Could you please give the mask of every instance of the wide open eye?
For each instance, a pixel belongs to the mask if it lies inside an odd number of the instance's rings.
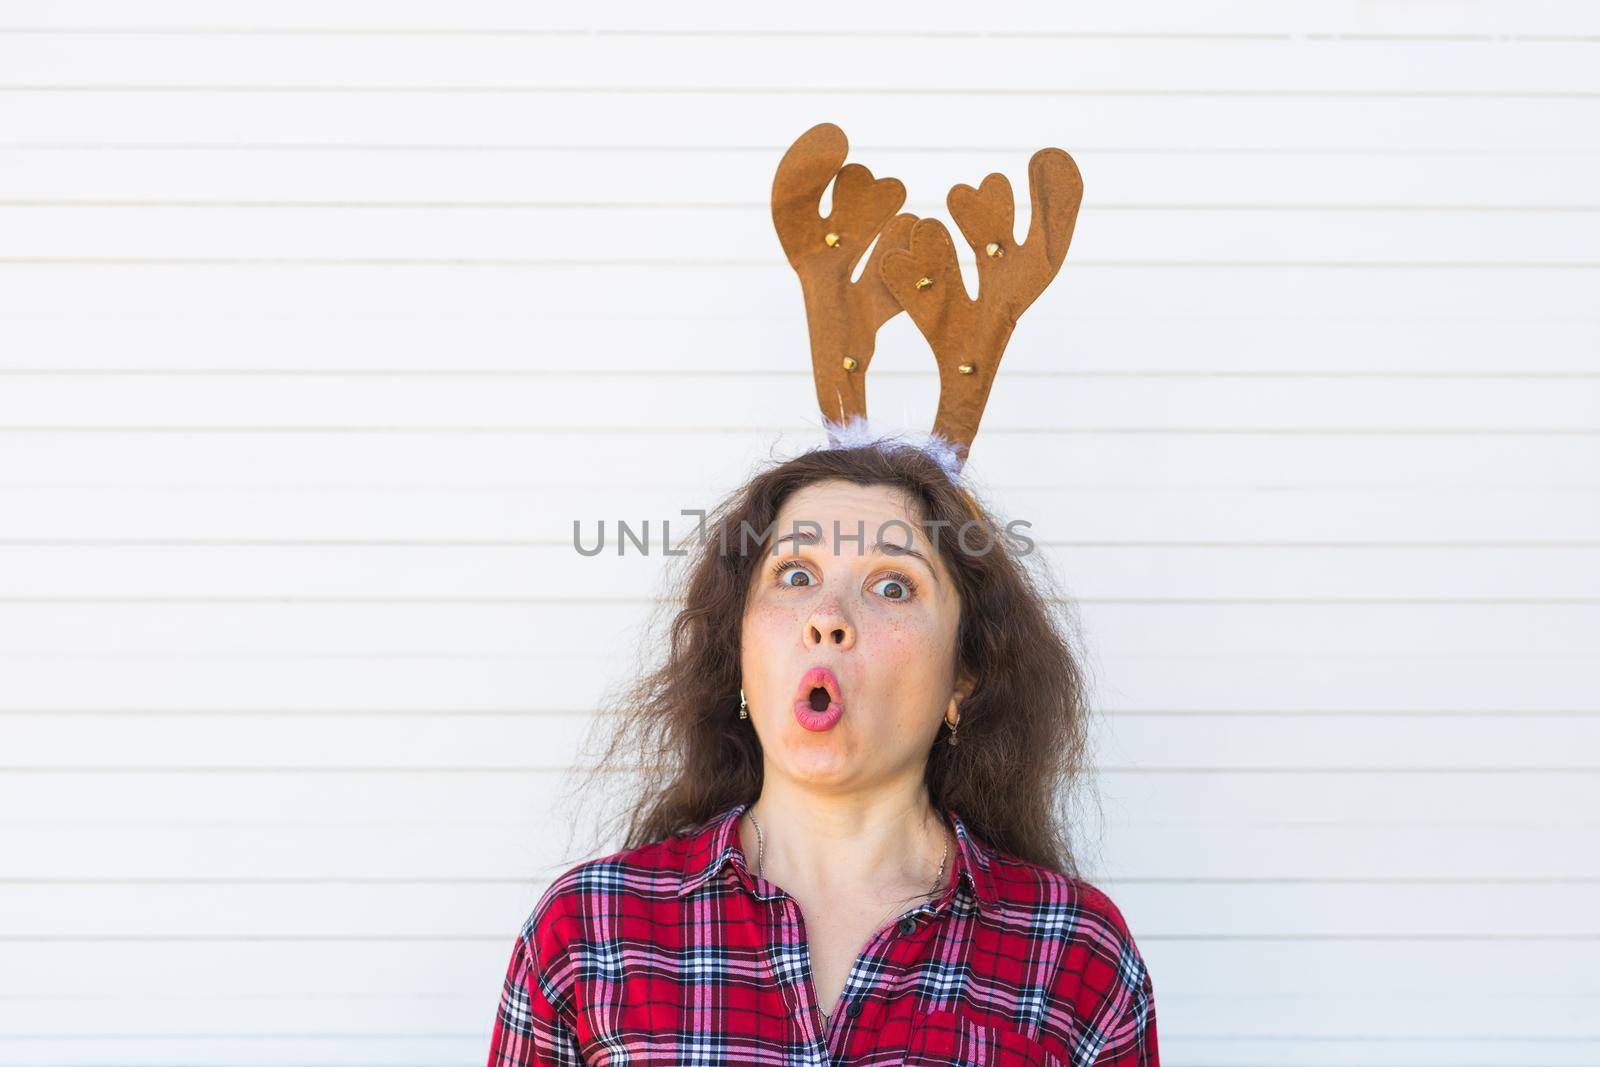
[[[814,584],[815,579],[802,561],[798,560],[787,560],[775,568],[774,572],[781,584],[793,587],[805,587]],[[791,573],[797,577],[791,578]]]
[[[877,579],[872,588],[885,587],[879,592],[885,599],[894,600],[908,600],[915,596],[917,589],[915,582],[907,575],[896,572]]]

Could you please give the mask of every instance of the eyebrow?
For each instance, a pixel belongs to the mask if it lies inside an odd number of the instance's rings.
[[[924,553],[912,547],[886,542],[880,539],[872,547],[872,551],[890,555],[910,555],[922,561],[934,578],[936,582],[940,581],[938,570]],[[816,544],[820,539],[819,535],[809,530],[798,530],[775,539],[773,548],[787,541],[793,541],[799,544]]]

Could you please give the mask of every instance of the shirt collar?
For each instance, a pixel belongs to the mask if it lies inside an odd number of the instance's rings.
[[[707,820],[689,839],[684,855],[684,869],[678,895],[683,896],[697,889],[730,862],[746,876],[750,875],[737,831],[740,817],[751,805],[741,801]],[[973,835],[953,808],[943,812],[956,840],[955,858],[957,879],[965,878],[969,889],[982,910],[993,911],[1000,906],[992,863],[996,851]]]

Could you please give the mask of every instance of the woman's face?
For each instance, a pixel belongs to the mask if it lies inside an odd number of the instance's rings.
[[[792,494],[780,511],[768,545],[758,558],[742,623],[742,682],[752,723],[763,746],[767,774],[779,773],[808,784],[847,788],[880,785],[902,775],[920,781],[928,753],[944,718],[957,719],[951,702],[965,697],[971,684],[955,677],[955,644],[961,605],[953,581],[910,499],[896,489],[831,480],[812,484]],[[940,530],[940,547],[954,545],[952,529]],[[832,671],[833,680],[807,674],[818,667]],[[837,691],[832,697],[824,690],[835,679]]]

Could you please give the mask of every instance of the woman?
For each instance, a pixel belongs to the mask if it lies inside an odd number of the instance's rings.
[[[1054,806],[1080,779],[1087,713],[1081,670],[1050,608],[1049,579],[1030,570],[987,511],[922,448],[881,444],[816,450],[762,472],[711,515],[701,547],[691,556],[666,660],[626,697],[606,760],[627,746],[644,755],[645,786],[633,806],[626,848],[567,869],[539,899],[514,946],[493,1036],[490,1066],[583,1064],[925,1064],[1152,1067],[1158,1064],[1152,980],[1119,909],[1080,877]]]
[[[1030,219],[1027,240],[1015,241],[1011,187],[1001,173],[950,191],[947,204],[978,259],[979,298],[968,298],[949,233],[939,221],[900,213],[905,187],[850,163],[842,129],[824,122],[801,134],[779,163],[771,194],[774,226],[805,297],[816,391],[831,444],[763,471],[713,513],[679,592],[665,662],[623,696],[600,772],[635,752],[646,773],[621,850],[565,870],[535,904],[512,953],[491,1045],[489,1067],[594,1063],[740,1065],[984,1064],[1041,1067],[1158,1067],[1152,981],[1120,911],[1081,877],[1055,806],[1080,779],[1087,712],[1079,666],[1048,608],[1053,599],[960,478],[1005,346],[1020,315],[1057,274],[1069,246],[1083,190],[1077,163],[1061,148],[1042,148],[1029,159]],[[909,444],[877,433],[866,418],[865,378],[878,328],[903,309],[929,341],[939,367],[940,395],[933,433]]]

